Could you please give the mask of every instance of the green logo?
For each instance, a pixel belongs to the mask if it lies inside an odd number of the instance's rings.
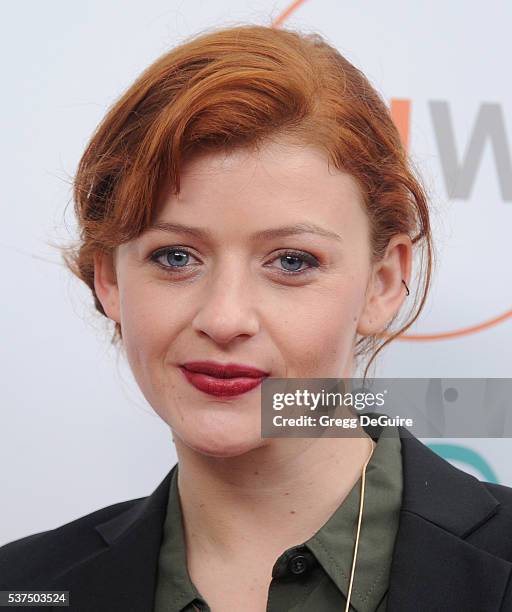
[[[482,479],[488,482],[498,483],[499,481],[495,472],[481,454],[474,450],[468,447],[460,445],[443,443],[426,444],[432,450],[445,459],[449,461],[456,461],[470,466],[481,474]]]

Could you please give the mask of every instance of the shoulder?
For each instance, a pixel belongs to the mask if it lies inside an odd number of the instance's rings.
[[[499,484],[480,481],[485,488],[496,500],[498,504],[492,516],[492,520],[483,522],[475,528],[468,538],[471,543],[487,548],[486,544],[492,543],[490,552],[503,556],[512,561],[512,487]]]
[[[113,518],[138,505],[147,498],[143,497],[114,504],[97,510],[53,529],[29,535],[10,542],[0,547],[0,589],[13,588],[17,589],[41,587],[47,589],[50,581],[62,570],[69,567],[75,560],[97,551],[99,546],[105,546],[102,537],[94,527]]]
[[[482,483],[488,490],[497,500],[501,502],[504,511],[512,512],[512,487],[504,485],[482,481]]]
[[[487,491],[495,498],[498,503],[496,510],[493,516],[494,522],[488,522],[489,527],[493,526],[499,539],[504,539],[508,542],[511,549],[511,560],[512,558],[512,487],[499,484],[480,481]]]

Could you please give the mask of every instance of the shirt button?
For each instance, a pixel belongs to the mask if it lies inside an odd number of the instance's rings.
[[[294,574],[297,575],[303,574],[308,568],[308,561],[305,555],[299,554],[294,556],[289,560],[288,565],[289,570]]]

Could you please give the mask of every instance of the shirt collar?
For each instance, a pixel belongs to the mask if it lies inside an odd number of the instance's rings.
[[[399,523],[399,515],[402,499],[402,473],[401,444],[397,428],[386,427],[382,429],[366,471],[364,506],[357,559],[351,597],[351,606],[358,612],[374,611],[388,589],[392,553]],[[339,507],[318,532],[305,543],[346,598],[352,563],[360,499],[361,477]]]
[[[188,572],[186,558],[186,544],[184,536],[184,527],[177,483],[178,463],[173,467],[169,491],[167,511],[164,527],[162,543],[159,556],[158,581],[165,581],[168,590],[174,594],[172,601],[158,602],[158,596],[164,592],[157,589],[156,594],[157,598],[156,605],[168,612],[180,612],[196,599],[201,599],[201,595],[195,587]]]

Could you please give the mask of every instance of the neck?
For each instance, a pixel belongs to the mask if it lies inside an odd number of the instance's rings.
[[[268,444],[236,457],[222,458],[203,455],[182,444],[179,439],[175,439],[179,462],[178,486],[188,549],[229,560],[241,555],[254,541],[259,551],[267,550],[270,557],[274,557],[290,546],[304,542],[317,532],[343,501],[361,476],[361,472],[375,444],[361,428],[359,437],[274,439]]]

